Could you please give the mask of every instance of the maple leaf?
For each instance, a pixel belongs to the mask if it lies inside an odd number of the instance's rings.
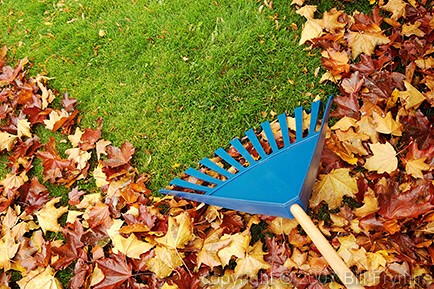
[[[203,244],[200,250],[197,255],[197,262],[199,267],[202,263],[208,266],[212,269],[217,266],[224,265],[217,254],[219,250],[227,246],[231,243],[231,239],[221,240],[221,237],[223,230],[221,227],[220,229],[213,231],[204,239]]]
[[[30,122],[29,122],[25,119],[19,119],[17,125],[17,133],[19,138],[23,137],[21,136],[32,137],[32,134],[30,130]]]
[[[379,195],[379,200],[380,210],[377,212],[382,216],[389,219],[418,218],[421,215],[429,212],[434,209],[434,204],[431,197],[434,195],[434,186],[433,184],[422,179],[418,179],[415,184],[403,192],[396,190],[390,190],[385,194]]]
[[[364,217],[370,214],[377,212],[379,208],[378,203],[377,196],[376,198],[375,193],[372,189],[368,188],[368,191],[365,193],[363,202],[363,206],[354,210],[354,214],[359,217]]]
[[[10,232],[8,230],[8,233],[3,236],[0,240],[0,269],[4,269],[2,270],[7,271],[11,268],[11,261],[14,257],[17,252],[19,248],[20,244],[16,243]]]
[[[228,265],[232,257],[241,258],[245,255],[245,253],[248,249],[250,241],[250,236],[247,232],[232,234],[233,235],[226,234],[222,236],[220,240],[223,241],[230,240],[230,245],[226,246],[219,250],[217,254],[220,259],[223,266]]]
[[[153,251],[155,253],[155,257],[148,259],[146,263],[150,271],[154,272],[158,278],[165,278],[169,276],[173,271],[175,269],[183,264],[182,260],[180,257],[178,252],[174,249],[166,247],[160,246],[156,246]]]
[[[315,183],[310,201],[310,205],[314,207],[318,206],[322,201],[326,202],[331,210],[338,208],[341,205],[344,194],[345,195],[353,198],[358,191],[357,184],[356,180],[349,175],[349,169],[345,168],[341,168],[333,170],[328,174],[319,176],[319,180]]]
[[[56,209],[55,205],[60,201],[61,197],[53,198],[53,199],[46,203],[45,207],[36,212],[37,219],[40,226],[44,233],[48,231],[56,232],[60,232],[61,230],[60,224],[58,222],[58,218],[68,211],[68,207],[62,206]]]
[[[399,96],[401,100],[405,103],[405,107],[407,110],[412,108],[417,109],[420,105],[425,99],[425,98],[422,93],[417,90],[412,84],[404,80],[404,86],[405,84],[406,91],[399,92]]]
[[[6,149],[7,151],[11,151],[18,138],[18,136],[4,132],[0,132],[0,151],[2,151]]]
[[[384,10],[392,13],[391,19],[393,20],[397,20],[402,17],[404,17],[405,19],[406,13],[406,9],[407,3],[406,3],[402,0],[389,0],[387,4],[380,6],[380,8]]]
[[[43,121],[43,122],[47,129],[48,129],[54,132],[58,130],[68,119],[70,115],[67,111],[63,110],[58,111],[56,110],[52,110],[49,115],[49,119]]]
[[[36,210],[38,210],[44,206],[48,202],[50,198],[47,188],[40,183],[37,177],[31,179],[30,183],[25,183],[22,189],[23,193],[23,200],[26,204],[25,210],[27,214],[30,214]]]
[[[407,174],[411,175],[416,178],[422,178],[424,177],[422,171],[426,171],[426,170],[430,169],[431,166],[425,162],[427,158],[428,157],[423,157],[421,158],[415,159],[411,159],[406,161],[406,167],[405,167]]]
[[[401,136],[402,134],[402,126],[399,122],[394,120],[392,117],[392,113],[390,111],[383,117],[374,111],[373,114],[373,118],[375,125],[375,130],[381,133],[386,134],[391,134],[395,136]]]
[[[408,37],[412,35],[415,35],[419,37],[424,37],[426,33],[419,29],[421,22],[416,22],[412,24],[410,23],[404,23],[404,25],[402,27],[402,33],[403,35]]]
[[[155,239],[157,242],[164,245],[175,249],[184,247],[186,243],[193,239],[194,236],[193,233],[191,221],[191,218],[187,212],[184,212],[175,217],[169,217],[167,233],[163,237]]]
[[[21,280],[17,281],[17,283],[21,289],[26,289],[30,288],[35,289],[59,289],[63,288],[61,282],[54,276],[55,274],[54,269],[49,266],[45,268],[39,267],[37,269],[30,271],[30,273],[24,276]]]
[[[369,144],[369,146],[373,154],[373,156],[367,159],[364,167],[370,171],[376,171],[379,173],[383,173],[385,172],[390,174],[397,169],[398,165],[398,160],[396,156],[396,151],[390,143],[387,142],[383,144],[379,143]]]
[[[323,31],[323,20],[321,19],[308,19],[306,23],[304,23],[303,28],[299,42],[299,45],[302,45],[308,41],[309,41],[322,35]]]
[[[101,270],[104,276],[103,280],[95,285],[93,288],[96,289],[105,289],[116,288],[130,279],[132,275],[132,266],[127,261],[124,254],[113,254],[108,258],[103,258],[96,260],[99,270]]]
[[[368,26],[364,27],[363,31],[350,31],[345,35],[345,39],[348,41],[348,45],[351,49],[352,53],[352,58],[355,59],[362,53],[363,53],[369,56],[373,54],[374,50],[377,45],[387,44],[391,41],[387,36],[383,35],[383,32],[379,26],[373,23]]]
[[[253,278],[257,276],[259,270],[264,269],[268,269],[272,266],[263,260],[265,254],[262,249],[263,244],[261,241],[257,241],[253,246],[248,248],[250,249],[245,253],[245,256],[237,259],[237,264],[234,271],[237,276],[247,276]]]
[[[322,57],[321,60],[322,63],[325,68],[328,69],[333,76],[340,75],[349,72],[350,68],[349,59],[348,54],[344,51],[340,52],[330,48],[326,50],[321,52]]]
[[[24,183],[28,181],[28,178],[25,171],[18,175],[14,173],[10,173],[5,176],[5,178],[0,181],[0,186],[3,186],[5,191],[11,190],[15,188],[20,188]]]
[[[104,166],[114,167],[118,167],[127,164],[130,160],[132,156],[134,153],[134,148],[131,143],[127,142],[126,142],[119,148],[113,146],[109,146],[105,149],[108,155],[108,159],[102,162]]]

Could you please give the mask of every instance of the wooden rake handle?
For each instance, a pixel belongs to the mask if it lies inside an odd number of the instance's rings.
[[[310,218],[305,212],[298,204],[295,204],[290,207],[290,211],[301,226],[326,260],[339,278],[348,289],[364,289],[364,287],[360,284],[358,279],[344,262],[317,227],[315,225]]]

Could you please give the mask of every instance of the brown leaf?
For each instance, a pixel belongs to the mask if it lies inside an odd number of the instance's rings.
[[[104,279],[100,282],[96,284],[93,288],[98,289],[104,289],[117,288],[124,283],[129,280],[132,276],[132,266],[127,262],[126,258],[123,254],[119,253],[120,254],[113,254],[108,258],[102,258],[97,260],[98,267],[104,275]]]

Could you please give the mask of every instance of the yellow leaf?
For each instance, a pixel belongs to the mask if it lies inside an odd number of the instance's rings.
[[[69,135],[68,138],[71,143],[73,147],[77,147],[79,144],[81,137],[82,136],[84,132],[83,133],[79,127],[77,127],[75,131],[74,135]]]
[[[425,163],[425,161],[427,158],[428,157],[423,157],[423,158],[408,160],[406,164],[406,172],[416,178],[423,178],[423,174],[422,171],[426,171],[426,170],[430,169],[430,165]]]
[[[413,86],[408,82],[404,80],[404,84],[406,89],[406,91],[399,92],[399,96],[401,100],[405,105],[405,109],[407,109],[407,110],[412,108],[417,109],[421,103],[425,100],[425,98],[421,92],[420,92]]]
[[[379,209],[378,205],[378,201],[373,190],[369,188],[367,189],[369,190],[365,193],[364,198],[364,205],[361,207],[354,210],[354,214],[358,217],[364,217],[370,214],[377,212]]]
[[[420,68],[426,70],[424,69],[429,69],[434,67],[434,58],[431,56],[427,58],[420,58],[416,60],[415,59],[415,64]]]
[[[296,13],[306,18],[307,19],[312,19],[314,18],[314,14],[317,10],[317,6],[315,5],[304,5],[296,11]]]
[[[48,231],[57,232],[61,231],[61,228],[58,222],[58,218],[68,211],[68,207],[63,206],[58,208],[55,207],[55,204],[59,202],[61,198],[57,197],[47,202],[45,206],[36,213],[39,225],[44,233]]]
[[[370,171],[376,171],[381,174],[385,172],[390,174],[397,169],[398,164],[398,160],[396,156],[396,151],[390,143],[386,142],[385,144],[377,143],[369,144],[371,150],[373,154],[373,156],[367,159],[364,167]]]
[[[321,36],[323,33],[323,20],[321,19],[308,19],[303,25],[303,29],[301,35],[300,42],[299,40],[299,45],[302,45],[308,41]]]
[[[79,148],[70,148],[72,149],[68,149],[64,152],[68,155],[68,159],[76,164],[78,170],[82,170],[88,165],[88,161],[91,157],[91,153],[84,151]]]
[[[387,116],[383,117],[376,112],[374,110],[373,114],[373,118],[375,125],[375,130],[380,133],[387,134],[391,134],[395,136],[401,136],[402,134],[402,126],[399,122],[395,121],[392,117],[392,113],[390,111],[385,115]]]
[[[27,275],[26,275],[20,280],[16,282],[20,287],[22,289],[59,289],[63,288],[61,282],[54,276],[56,272],[49,266],[46,268],[38,267],[37,269],[33,270]]]
[[[421,30],[419,28],[421,24],[421,22],[416,21],[416,22],[412,24],[410,23],[404,23],[402,27],[402,33],[403,35],[408,37],[412,35],[415,35],[419,37],[424,37],[425,35],[425,33]]]
[[[99,163],[97,167],[94,169],[93,174],[95,181],[97,187],[100,188],[104,186],[109,184],[108,180],[107,182],[107,177],[105,173],[104,173],[102,169],[103,167],[101,163]]]
[[[297,227],[298,226],[298,222],[294,219],[290,219],[286,218],[276,217],[270,222],[268,222],[269,228],[271,232],[277,235],[283,235],[281,234],[289,235],[293,229]]]
[[[11,267],[11,259],[14,258],[14,257],[17,252],[20,245],[20,244],[15,243],[15,239],[11,236],[10,232],[9,232],[3,236],[0,240],[0,269],[4,269],[2,270],[7,271],[12,268]]]
[[[187,212],[185,212],[175,217],[169,217],[168,224],[168,230],[165,236],[155,239],[159,243],[175,249],[178,248],[183,248],[187,242],[188,242],[194,238],[192,229],[191,218]]]
[[[218,251],[227,246],[231,243],[230,239],[220,240],[223,229],[218,229],[220,230],[213,231],[210,235],[205,238],[203,245],[200,251],[198,252],[197,257],[198,266],[205,264],[211,268],[211,269],[217,266],[223,265],[217,253]]]
[[[407,4],[402,0],[389,0],[387,4],[385,5],[380,6],[380,8],[384,10],[392,13],[392,15],[390,18],[393,20],[397,20],[402,17],[404,17],[405,19],[406,13],[406,6]]]
[[[354,178],[350,176],[349,169],[345,168],[342,168],[333,170],[328,174],[319,176],[319,180],[315,183],[310,201],[311,206],[315,207],[319,205],[322,201],[326,202],[331,210],[338,208],[341,204],[344,195],[352,197],[358,192],[357,182]]]
[[[166,278],[171,274],[173,270],[182,265],[182,260],[179,256],[177,251],[175,249],[159,246],[154,249],[155,257],[148,259],[146,263],[150,271],[154,272],[158,278]]]
[[[166,283],[165,282],[161,288],[162,289],[178,289],[179,287],[175,284],[170,285]]]
[[[32,133],[30,131],[30,122],[29,122],[25,119],[19,119],[17,123],[17,127],[18,137],[20,138],[23,136],[32,137]]]
[[[17,140],[18,136],[14,135],[4,132],[0,132],[0,151],[2,151],[5,149],[8,151],[10,151],[13,147],[15,143]]]
[[[344,11],[334,8],[330,10],[325,12],[324,13],[323,17],[324,29],[332,33],[335,33],[345,27],[347,23],[345,22],[340,22],[339,20]]]
[[[61,120],[62,118],[66,118],[70,116],[69,115],[68,112],[62,109],[61,111],[52,110],[49,115],[49,118],[43,121],[45,125],[49,130],[53,130],[57,122]]]
[[[116,254],[118,251],[124,254],[128,257],[136,259],[140,259],[140,255],[147,252],[154,247],[150,243],[139,240],[133,233],[127,238],[123,237],[120,233],[110,237],[113,244],[113,252]]]
[[[266,253],[263,252],[262,248],[263,244],[260,240],[253,245],[248,252],[246,252],[245,256],[237,259],[237,264],[235,268],[235,275],[240,276],[247,276],[253,278],[257,276],[259,270],[264,269],[269,269],[270,265],[264,261],[263,257]]]
[[[357,123],[358,127],[356,131],[363,134],[369,136],[370,142],[375,143],[379,141],[379,135],[377,131],[375,129],[375,125],[373,121],[373,118],[369,116],[361,116],[361,118]]]
[[[389,38],[383,34],[383,32],[379,26],[375,24],[371,24],[368,30],[360,31],[351,31],[345,36],[348,42],[348,46],[352,49],[352,58],[355,59],[362,53],[367,54],[365,55],[371,56],[374,51],[375,47],[378,45],[386,44],[390,42]]]
[[[19,175],[17,175],[13,173],[10,173],[5,176],[5,178],[0,181],[0,186],[3,186],[5,192],[9,190],[10,189],[16,188],[20,188],[24,183],[28,181],[28,178],[25,171],[24,171]]]
[[[245,253],[249,246],[250,240],[251,239],[249,235],[245,233],[239,233],[230,235],[226,234],[221,237],[221,241],[230,241],[230,245],[225,247],[218,251],[218,256],[220,259],[223,266],[228,265],[233,255],[237,258],[242,258],[245,254]]]
[[[91,275],[90,282],[89,286],[90,285],[91,286],[95,285],[99,283],[103,280],[105,276],[102,270],[100,269],[99,268],[97,263],[95,263],[95,266],[93,271]]]
[[[350,129],[352,127],[358,127],[357,123],[357,120],[353,118],[345,116],[335,123],[331,128],[331,130],[335,130],[340,129],[338,130],[346,131]]]

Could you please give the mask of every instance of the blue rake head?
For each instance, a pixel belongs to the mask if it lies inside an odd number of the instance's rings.
[[[190,168],[185,171],[186,177],[182,179],[176,178],[172,181],[170,189],[163,189],[159,192],[199,202],[249,213],[292,218],[289,208],[296,203],[306,209],[317,174],[325,138],[325,127],[328,120],[332,97],[329,97],[324,109],[323,116],[318,128],[321,101],[312,102],[310,113],[310,122],[303,114],[303,108],[299,107],[294,110],[295,122],[295,130],[290,128],[286,114],[279,115],[276,123],[271,124],[267,121],[262,124],[262,135],[266,140],[259,139],[256,133],[251,129],[246,132],[243,140],[236,138],[230,142],[232,146],[229,152],[221,148],[215,151],[216,156],[213,160],[205,158],[200,161],[202,168],[198,170]]]

